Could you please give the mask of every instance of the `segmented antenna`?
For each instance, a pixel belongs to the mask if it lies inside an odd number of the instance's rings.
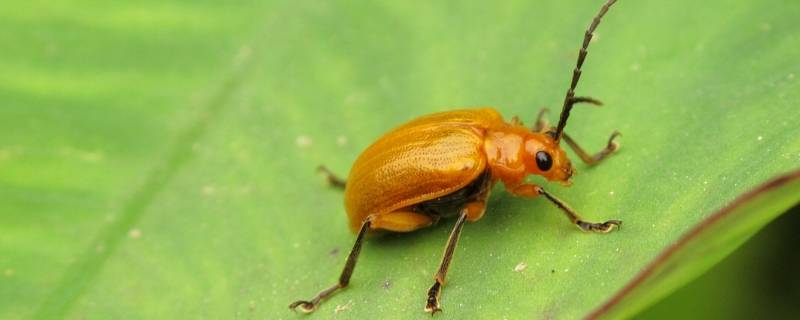
[[[576,98],[574,91],[580,78],[582,72],[581,68],[588,52],[587,50],[593,36],[593,33],[608,10],[617,0],[608,0],[601,8],[597,15],[596,15],[588,29],[586,30],[582,46],[579,52],[576,67],[573,72],[573,75],[570,86],[566,94],[562,110],[556,130],[554,134],[554,138],[559,141],[562,135],[563,130],[569,117],[571,109],[575,103],[582,102],[588,102],[587,99],[589,99],[594,102],[599,102],[591,98]]]

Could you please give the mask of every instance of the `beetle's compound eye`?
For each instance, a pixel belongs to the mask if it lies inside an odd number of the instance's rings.
[[[539,169],[544,172],[548,171],[552,166],[552,159],[550,155],[546,152],[544,151],[538,151],[536,154],[536,162]]]

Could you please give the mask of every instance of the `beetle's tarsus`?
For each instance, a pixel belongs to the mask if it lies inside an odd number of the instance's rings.
[[[432,306],[428,305],[427,307],[426,305],[425,312],[426,312],[430,313],[432,317],[438,312],[441,312],[442,310],[438,305]]]
[[[296,301],[289,305],[289,308],[293,311],[297,311],[298,306],[302,312],[306,313],[310,313],[316,310],[316,304],[313,304],[315,303],[309,301],[299,300],[300,301]]]
[[[439,299],[440,291],[441,287],[441,283],[437,280],[430,289],[428,293],[427,303],[424,311],[430,313],[432,317],[436,312],[440,312],[443,310],[440,308]]]
[[[618,230],[623,222],[619,220],[610,220],[602,223],[593,223],[582,221],[578,221],[576,224],[581,230],[586,232],[590,231],[602,233],[607,233],[613,230],[615,226]]]
[[[614,131],[613,131],[610,137],[609,137],[606,149],[610,151],[608,152],[611,153],[615,151],[619,148],[619,143],[615,142],[614,140],[618,137],[623,135],[618,131],[616,130]]]

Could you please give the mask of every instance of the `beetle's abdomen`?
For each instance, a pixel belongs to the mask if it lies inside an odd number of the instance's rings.
[[[431,115],[417,119],[389,132],[364,151],[354,164],[348,179],[345,195],[345,204],[349,219],[351,230],[356,231],[365,218],[372,214],[385,214],[455,192],[474,181],[486,167],[486,156],[482,150],[485,128],[495,121],[502,121],[497,113],[491,109],[478,110],[465,110]],[[453,117],[446,116],[452,113]]]

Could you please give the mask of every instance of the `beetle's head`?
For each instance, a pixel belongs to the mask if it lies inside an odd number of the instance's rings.
[[[571,185],[570,177],[576,172],[565,152],[560,147],[557,141],[549,134],[544,134],[534,133],[527,138],[524,145],[525,149],[525,161],[526,171],[530,174],[540,175],[551,181],[557,181],[565,185]]]

